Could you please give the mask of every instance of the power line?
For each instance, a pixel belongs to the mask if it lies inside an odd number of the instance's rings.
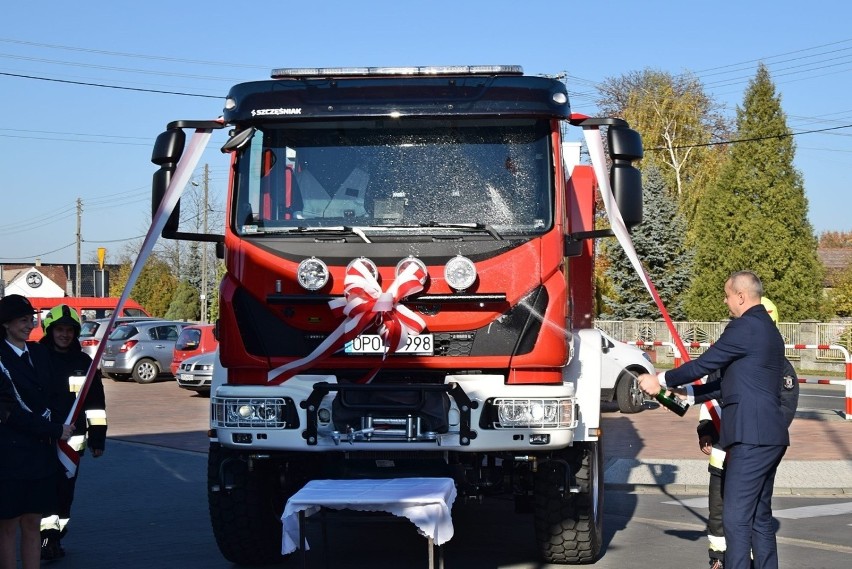
[[[668,147],[657,147],[644,150],[648,151],[655,151],[677,149],[683,149],[714,146],[766,140],[784,138],[807,134],[823,132],[847,128],[852,128],[852,123],[846,125],[805,131],[801,131],[793,133],[787,133],[776,135],[769,135],[758,137],[739,139],[734,139],[723,141]]]
[[[218,62],[186,59],[164,56],[160,56],[103,50],[62,45],[42,43],[20,40],[9,38],[0,38],[0,42],[6,43],[10,43],[55,49],[81,52],[123,57],[183,63],[223,67],[230,67],[252,69],[271,69],[271,67],[239,63]]]
[[[145,92],[161,94],[166,94],[215,99],[222,99],[225,97],[219,96],[207,95],[190,93],[140,88],[128,87],[98,83],[94,83],[78,81],[64,80],[52,78],[4,72],[0,72],[0,75],[28,79],[86,86],[141,92]]]
[[[126,139],[149,140],[147,137],[136,137],[107,134],[85,133],[78,133],[55,131],[29,130],[10,128],[0,128],[0,131],[23,132],[42,134],[71,135],[69,136],[85,136],[102,137]]]
[[[44,256],[55,253],[68,248],[76,245],[76,241],[73,242],[59,248],[50,251],[22,257],[12,257],[0,258],[0,261],[7,261],[30,260],[35,258]]]
[[[231,82],[237,81],[237,79],[224,77],[205,76],[153,70],[138,69],[86,63],[48,59],[0,53],[0,58],[10,59],[55,65],[60,65],[64,67],[80,67],[90,69],[98,69],[100,70],[149,75],[156,75],[168,77],[177,77],[189,79],[214,81]]]

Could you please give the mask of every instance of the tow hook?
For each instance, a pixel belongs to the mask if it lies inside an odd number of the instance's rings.
[[[526,455],[517,456],[513,457],[514,462],[523,462],[530,463],[530,467],[532,472],[538,472],[538,457],[534,456]]]

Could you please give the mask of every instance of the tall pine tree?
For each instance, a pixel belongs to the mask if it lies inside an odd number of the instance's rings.
[[[729,316],[722,300],[724,281],[736,270],[752,270],[763,280],[766,294],[778,307],[782,320],[793,321],[817,317],[819,313],[823,271],[817,257],[817,241],[807,217],[808,208],[801,175],[793,166],[795,147],[780,101],[766,67],[761,63],[746,92],[743,107],[737,109],[737,141],[731,145],[728,159],[722,167],[716,186],[704,194],[697,206],[692,233],[695,250],[695,269],[686,300],[688,318],[700,320],[719,320]]]
[[[662,175],[657,167],[648,167],[643,172],[644,222],[632,232],[632,240],[638,256],[672,318],[681,320],[685,315],[681,299],[686,287],[691,267],[691,254],[685,247],[686,223],[671,191],[667,188]],[[633,318],[654,320],[662,317],[659,310],[617,241],[612,239],[605,242],[602,254],[607,257],[609,264],[605,274],[612,284],[613,296],[604,296],[603,301],[607,308],[607,316],[620,319]]]

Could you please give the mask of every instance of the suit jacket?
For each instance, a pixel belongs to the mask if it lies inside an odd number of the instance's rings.
[[[55,443],[62,432],[62,418],[54,417],[49,421],[42,416],[55,396],[58,387],[53,380],[49,356],[43,347],[33,343],[27,344],[33,366],[24,363],[4,339],[0,339],[0,360],[9,372],[18,394],[31,411],[26,411],[18,404],[8,378],[0,371],[0,393],[4,394],[0,399],[5,401],[3,408],[7,413],[0,424],[0,479],[36,479],[51,476],[60,470]]]
[[[788,428],[793,421],[797,409],[800,391],[797,374],[792,364],[785,358],[784,374],[779,382],[780,398],[781,409]],[[699,404],[714,399],[721,401],[721,372],[715,372],[709,376],[706,383],[693,386],[694,403]],[[700,420],[697,429],[699,437],[706,435],[711,437],[713,444],[718,443],[719,434],[711,420]]]
[[[722,406],[720,445],[724,448],[737,443],[789,446],[787,423],[780,401],[779,381],[783,376],[785,367],[784,342],[776,326],[762,305],[756,305],[730,322],[718,340],[701,356],[665,373],[666,385],[672,387],[683,385],[718,370],[722,373],[719,386]]]

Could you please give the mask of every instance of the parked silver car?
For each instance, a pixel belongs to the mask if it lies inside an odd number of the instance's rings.
[[[175,343],[181,330],[192,323],[187,322],[156,320],[124,324],[113,331],[108,338],[102,361],[102,372],[115,379],[122,380],[132,377],[136,382],[144,384],[154,382],[162,374],[171,375],[170,369]]]
[[[81,326],[80,341],[83,351],[93,358],[101,341],[108,336],[107,329],[110,318],[102,318],[100,319],[93,319],[84,321]],[[154,317],[117,317],[113,329],[123,324],[140,321],[161,320]],[[100,361],[98,365],[100,368]]]
[[[214,351],[205,353],[188,358],[181,362],[176,373],[176,381],[180,387],[186,389],[198,392],[210,392],[214,364],[218,354]]]

